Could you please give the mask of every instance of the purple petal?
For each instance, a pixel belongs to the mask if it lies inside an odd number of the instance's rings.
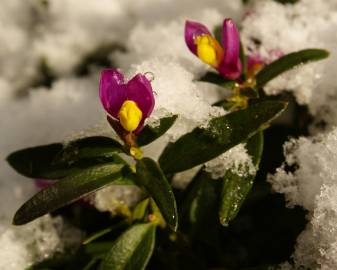
[[[38,189],[43,189],[48,187],[52,185],[54,181],[52,181],[45,179],[35,179],[35,183],[36,187],[40,188]]]
[[[99,92],[100,98],[104,108],[109,114],[115,118],[118,118],[118,113],[123,103],[126,99],[126,86],[124,83],[124,76],[118,70],[114,69],[106,69],[101,72],[101,77],[100,81]]]
[[[240,59],[238,59],[234,65],[233,63],[227,64],[223,61],[218,68],[219,73],[229,80],[235,80],[239,78],[242,72],[242,65]]]
[[[262,58],[260,54],[257,53],[255,54],[248,55],[247,60],[247,69],[250,70],[253,68],[255,67],[253,66],[260,65],[264,65],[265,63],[264,59]]]
[[[119,121],[120,120],[117,120],[108,115],[107,116],[107,120],[110,125],[121,139],[124,140],[124,139],[127,134],[126,130],[124,130],[124,129],[121,125]]]
[[[187,20],[185,23],[185,41],[190,51],[196,55],[197,48],[195,43],[194,41],[196,37],[206,34],[211,35],[209,31],[206,26],[197,22],[189,21]]]
[[[239,58],[240,48],[240,42],[239,33],[237,28],[233,20],[229,19],[225,19],[223,23],[222,44],[225,51],[224,60],[225,62],[230,63],[236,63],[237,59]]]
[[[272,50],[268,50],[268,53],[270,57],[267,59],[265,61],[266,64],[269,64],[278,59],[284,56],[284,52],[282,50],[278,49],[270,49]]]
[[[137,128],[133,133],[137,135],[140,133],[144,126],[145,120],[145,118],[143,118],[139,124]]]
[[[240,51],[240,42],[239,33],[237,28],[233,20],[229,19],[225,19],[223,24],[222,43],[224,50],[224,57],[222,63],[220,64],[219,71],[220,73],[229,79],[235,80],[241,75],[242,69],[242,65],[239,57]]]
[[[145,120],[150,115],[153,110],[155,102],[152,88],[150,82],[145,76],[141,74],[138,74],[132,78],[127,84],[127,88],[126,89],[127,93],[126,95],[128,100],[130,100],[135,101],[142,113],[142,120]]]

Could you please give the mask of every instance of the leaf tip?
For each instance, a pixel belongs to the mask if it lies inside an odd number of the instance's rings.
[[[17,226],[24,225],[32,221],[37,218],[32,214],[30,209],[27,208],[27,202],[26,202],[18,209],[14,215],[12,222],[13,225]]]
[[[288,101],[271,101],[274,103],[276,111],[278,111],[277,115],[275,116],[279,116],[279,114],[281,114],[285,109],[286,111],[286,109],[288,105]]]
[[[174,217],[173,215],[173,221],[171,225],[170,224],[171,229],[175,232],[177,232],[178,228],[178,220],[175,215]]]
[[[12,220],[12,225],[17,226],[24,225],[26,222],[25,223],[21,216],[19,210],[15,213],[15,214]]]
[[[289,102],[287,101],[281,101],[280,103],[282,104],[283,108],[284,111],[288,106]]]
[[[15,152],[10,154],[5,158],[5,160],[11,167],[15,169],[15,161],[14,163],[15,159]]]
[[[274,117],[272,117],[271,121],[278,117],[287,109],[288,103],[287,101],[279,101],[277,102],[278,104],[277,108],[275,108],[275,113]]]
[[[322,58],[326,58],[330,56],[330,51],[329,51],[325,49],[321,49],[322,54]]]
[[[225,227],[228,227],[229,225],[229,219],[225,217],[221,217],[220,215],[219,220],[220,224]]]

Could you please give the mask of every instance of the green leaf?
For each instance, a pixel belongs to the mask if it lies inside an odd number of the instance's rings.
[[[101,263],[99,270],[143,270],[148,263],[153,251],[155,242],[155,225],[151,223],[144,224],[140,224],[134,225],[120,236],[113,244],[112,247]]]
[[[58,171],[63,170],[52,165],[55,156],[56,156],[63,150],[63,146],[60,142],[52,144],[34,147],[21,150],[11,153],[7,158],[7,162],[19,173],[25,176],[35,178],[50,178],[50,174],[54,174],[57,176],[59,175]],[[43,177],[47,175],[49,177]]]
[[[99,260],[99,258],[94,258],[82,269],[85,270],[89,270],[98,268],[96,266]]]
[[[257,88],[261,88],[268,83],[268,82],[284,72],[293,68],[298,65],[303,64],[314,61],[318,61],[326,58],[329,56],[329,52],[325,50],[317,49],[307,49],[285,55],[277,60],[273,62],[265,67],[257,74],[256,78]]]
[[[230,80],[226,79],[218,73],[212,72],[208,72],[200,78],[199,81],[204,82],[212,83],[220,86],[228,88],[232,88],[235,84],[237,82]]]
[[[97,232],[96,232],[88,237],[88,238],[83,241],[83,245],[86,245],[107,234],[111,232],[113,229],[112,227],[108,227],[108,228],[103,229]]]
[[[239,211],[241,206],[252,187],[254,181],[255,175],[250,175],[248,171],[246,176],[240,176],[229,169],[225,174],[222,181],[222,188],[219,211],[219,215],[220,221],[222,225],[227,226],[230,221],[234,219]],[[246,146],[248,154],[251,156],[254,166],[258,168],[261,158],[263,150],[263,132],[261,131],[254,136],[250,138],[247,142]]]
[[[276,2],[283,4],[294,4],[300,1],[298,0],[273,0]],[[247,4],[251,2],[251,0],[242,0],[243,4]]]
[[[174,116],[165,117],[160,119],[160,122],[158,126],[154,127],[152,127],[148,125],[145,126],[139,135],[137,139],[137,144],[140,146],[144,146],[154,141],[164,134],[175,122],[178,116],[176,115],[172,115]]]
[[[247,70],[247,60],[244,47],[242,42],[240,39],[240,58],[242,66],[242,75],[241,75],[244,81],[246,80]]]
[[[92,137],[88,137],[73,141],[66,145],[64,149],[62,154],[62,158],[68,160],[72,160],[75,158],[79,159],[97,157],[108,157],[112,156],[114,152],[123,152],[123,147],[120,143],[113,139],[108,137],[100,136],[94,136]]]
[[[220,181],[212,179],[210,175],[202,169],[201,169],[188,186],[184,194],[184,199],[181,208],[181,216],[183,220],[183,225],[187,226],[189,233],[192,238],[197,237],[207,241],[208,242],[215,242],[214,231],[215,227],[218,222],[217,215],[218,217],[218,208],[219,190],[221,189],[221,185]]]
[[[107,185],[122,181],[130,173],[128,167],[123,163],[108,163],[106,164],[98,165],[81,171],[81,172],[71,175],[49,187],[40,191],[24,204],[21,207],[16,213],[12,224],[19,225],[25,224],[49,212],[51,212],[76,200]]]
[[[220,25],[215,26],[213,30],[214,35],[215,39],[220,43],[218,44],[222,44],[222,31],[223,27],[221,23]]]
[[[137,204],[134,208],[132,214],[132,220],[140,220],[144,219],[145,216],[147,211],[148,206],[150,202],[150,200],[151,199],[147,198]]]
[[[210,207],[214,205],[214,201],[215,203],[217,197],[216,186],[217,181],[211,178],[208,173],[201,169],[197,175],[193,179],[189,188],[189,195],[185,200],[190,201],[189,214],[189,219],[192,224],[204,219],[209,213]]]
[[[177,208],[175,198],[171,187],[162,171],[156,162],[149,158],[143,158],[137,162],[136,169],[136,173],[137,177],[136,179],[137,183],[142,185],[152,197],[156,203],[160,210],[167,223],[171,226],[173,230],[177,230],[178,222]]]
[[[159,159],[159,163],[163,171],[167,174],[183,171],[204,163],[216,157],[225,152],[234,146],[246,140],[254,135],[259,131],[267,128],[268,124],[282,112],[286,107],[287,103],[278,101],[266,101],[254,104],[243,110],[233,112],[224,116],[214,118],[210,120],[208,125],[205,129],[199,127],[181,137],[175,142],[168,145],[164,150]]]
[[[275,1],[280,3],[283,4],[294,4],[298,2],[300,0],[275,0]]]
[[[120,222],[109,227],[96,232],[91,235],[84,240],[82,244],[85,245],[89,244],[94,241],[101,237],[114,231],[121,228],[126,225],[126,222],[124,220]]]
[[[95,241],[97,242],[92,242],[87,245],[85,245],[83,246],[85,253],[91,255],[89,256],[100,257],[103,255],[104,256],[110,250],[113,243],[110,241]]]
[[[241,269],[244,270],[275,270],[280,269],[279,266],[280,265],[262,265],[258,266],[252,267]]]
[[[259,98],[259,94],[257,90],[258,89],[247,87],[240,90],[240,95],[243,96],[247,97],[251,99],[255,98]]]
[[[115,161],[117,159],[121,159],[115,154],[122,151],[122,146],[116,141],[107,137],[96,136],[77,140],[65,145],[57,143],[29,148],[17,151],[11,154],[7,158],[8,162],[16,171],[25,176],[32,178],[58,179],[66,176],[72,173],[78,172],[85,168],[98,164]]]

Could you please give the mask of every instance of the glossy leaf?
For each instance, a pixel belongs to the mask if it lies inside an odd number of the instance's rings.
[[[113,244],[112,247],[103,260],[100,266],[99,270],[141,270],[145,268],[152,254],[154,248],[155,240],[155,225],[151,223],[144,224],[140,224],[134,225],[120,236]]]
[[[328,57],[329,56],[329,52],[325,50],[317,49],[307,49],[285,55],[277,60],[273,62],[265,67],[257,74],[256,78],[257,88],[261,88],[271,80],[284,72],[293,68],[298,65],[303,64],[314,61],[318,61]]]
[[[137,183],[143,186],[154,200],[159,208],[166,222],[171,226],[173,230],[177,230],[178,222],[177,208],[175,198],[171,187],[162,171],[156,162],[149,158],[143,158],[137,162],[136,169],[136,173],[137,177],[136,179]]]
[[[219,215],[220,221],[222,225],[227,226],[230,221],[234,219],[239,211],[241,206],[252,187],[254,181],[255,175],[249,175],[249,172],[247,172],[247,176],[241,176],[229,170],[225,174],[222,181],[222,187],[220,203],[219,211]],[[263,150],[263,135],[262,131],[249,139],[246,144],[247,151],[250,156],[255,167],[258,168],[261,158]]]
[[[91,235],[86,239],[83,241],[83,245],[84,245],[88,244],[105,235],[110,233],[113,229],[112,227],[108,227],[108,228],[100,230],[101,231],[96,232],[92,235]]]
[[[87,245],[96,240],[104,236],[109,233],[121,228],[124,226],[128,225],[127,224],[125,221],[121,221],[123,222],[120,222],[111,226],[96,232],[86,238],[82,243],[83,245]]]
[[[199,81],[204,82],[212,83],[223,87],[227,87],[230,88],[234,86],[236,82],[231,80],[226,79],[218,73],[212,72],[208,72],[200,78]]]
[[[220,193],[221,185],[220,181],[212,179],[210,175],[202,169],[198,173],[192,180],[185,191],[184,199],[180,211],[183,223],[183,225],[187,227],[191,236],[211,242],[215,242],[214,231],[215,227],[218,222],[217,216],[218,214],[218,201]]]
[[[115,154],[122,151],[122,146],[116,141],[107,137],[96,136],[77,140],[65,145],[58,143],[28,148],[14,152],[7,157],[8,162],[16,171],[25,176],[32,178],[57,179],[62,178],[72,173],[78,172],[85,168],[98,164],[120,160]]]
[[[294,4],[298,2],[300,0],[273,0],[276,2],[283,4],[288,4],[286,5],[290,4]],[[250,0],[243,0],[241,1],[245,4],[247,4],[252,1]]]
[[[104,256],[110,250],[113,243],[114,242],[108,241],[95,241],[83,246],[85,253],[95,257],[101,257],[102,255]]]
[[[154,215],[155,219],[151,219],[151,221],[157,225],[162,228],[165,228],[167,224],[160,210],[155,201],[154,201],[152,197],[150,200],[150,204],[151,210],[152,215]]]
[[[165,117],[161,119],[159,125],[155,127],[150,127],[152,126],[147,125],[143,128],[141,132],[137,138],[137,144],[140,146],[144,146],[154,141],[164,134],[175,122],[177,118],[177,115],[172,115],[174,116]]]
[[[284,4],[294,4],[298,2],[300,0],[274,0],[277,2]]]
[[[24,204],[21,207],[16,213],[14,217],[13,224],[20,225],[27,223],[41,216],[57,209],[81,198],[82,197],[103,187],[118,182],[122,182],[129,173],[129,169],[122,163],[108,163],[106,164],[98,165],[81,171],[81,172],[71,175],[49,187],[40,191]]]
[[[164,150],[159,159],[159,163],[164,172],[168,174],[183,171],[204,163],[216,157],[225,152],[234,146],[246,140],[254,135],[259,131],[267,128],[268,124],[286,108],[287,103],[276,101],[264,101],[250,106],[246,109],[238,111],[222,116],[211,119],[207,127],[203,128],[198,127],[191,132],[182,136],[174,143],[169,144]]]
[[[134,208],[133,210],[132,217],[133,220],[140,220],[144,219],[145,215],[146,215],[148,206],[150,202],[150,200],[151,199],[147,198],[137,204]]]
[[[247,60],[244,47],[242,42],[240,39],[240,59],[242,66],[242,75],[241,75],[243,80],[246,80],[247,70]]]
[[[223,25],[221,24],[216,26],[215,26],[213,30],[214,35],[215,39],[220,43],[218,44],[222,44],[222,33]]]
[[[85,158],[98,157],[110,157],[113,152],[121,152],[123,147],[120,143],[113,139],[108,137],[100,136],[95,136],[91,137],[88,137],[73,141],[68,144],[65,148],[62,154],[63,159],[67,159],[75,157],[79,159]]]

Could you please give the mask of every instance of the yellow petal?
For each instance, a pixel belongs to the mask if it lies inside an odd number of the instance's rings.
[[[119,119],[121,124],[124,129],[130,132],[136,130],[140,123],[142,119],[142,112],[134,101],[128,100],[126,100],[123,104],[119,112]]]
[[[218,42],[214,38],[209,35],[205,34],[206,35],[198,36],[195,41],[195,42],[197,46],[197,54],[200,59],[204,62],[214,67],[217,67],[220,63],[223,57],[223,50]]]

